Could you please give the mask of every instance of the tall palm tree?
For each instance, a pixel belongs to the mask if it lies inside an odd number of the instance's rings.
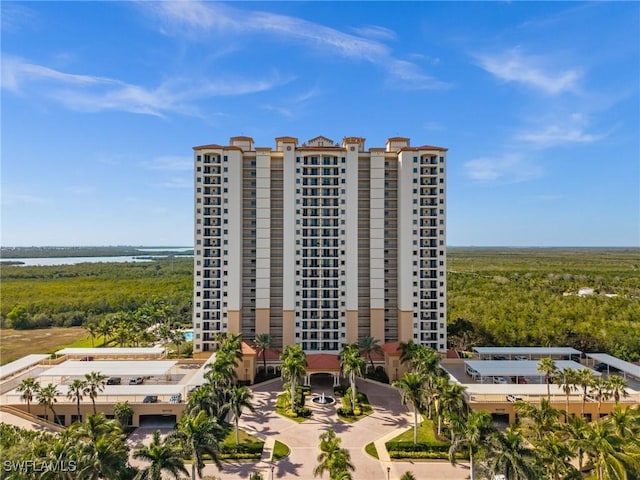
[[[333,429],[329,429],[320,435],[320,443],[319,447],[321,451],[317,458],[318,464],[314,470],[314,477],[322,477],[325,472],[328,472],[331,480],[335,480],[339,479],[344,480],[351,478],[350,471],[356,470],[351,461],[349,451],[340,447],[341,439],[337,437]]]
[[[134,450],[133,455],[134,459],[143,460],[149,462],[149,466],[144,468],[136,475],[135,480],[161,480],[164,472],[172,476],[173,478],[178,479],[180,474],[190,475],[187,470],[177,441],[172,436],[161,440],[160,431],[154,431],[151,443],[147,446],[141,444]]]
[[[599,377],[595,379],[590,392],[597,402],[597,419],[600,419],[601,415],[601,410],[602,402],[610,398],[611,394],[609,390],[609,384],[606,379],[602,377]]]
[[[408,402],[413,406],[414,424],[414,445],[417,441],[418,413],[422,408],[425,399],[424,376],[413,372],[406,372],[401,378],[393,383],[393,385],[401,389],[402,402],[405,406]]]
[[[370,363],[371,367],[372,373],[375,372],[375,367],[372,358],[372,354],[375,353],[382,354],[383,350],[380,344],[380,340],[377,339],[372,336],[366,336],[361,338],[359,342],[359,347],[361,351],[365,353]]]
[[[106,346],[108,338],[112,335],[114,328],[114,324],[112,318],[102,318],[98,324],[96,332],[97,333],[103,336],[103,346]]]
[[[102,435],[95,442],[89,443],[85,443],[82,447],[81,452],[80,463],[82,467],[78,469],[78,474],[76,478],[80,478],[84,480],[94,480],[126,478],[129,471],[127,464],[128,458],[128,449],[121,438],[110,435]]]
[[[94,415],[97,413],[95,401],[99,393],[103,391],[106,384],[106,376],[101,373],[97,371],[92,371],[92,372],[85,374],[85,388],[84,393],[88,395],[92,402]]]
[[[67,431],[75,443],[88,443],[92,444],[96,443],[99,438],[106,436],[115,439],[120,437],[122,431],[118,425],[113,421],[106,418],[103,413],[93,415],[88,415],[86,419],[81,423],[74,423]]]
[[[48,410],[50,409],[53,414],[53,418],[52,422],[55,423],[56,415],[53,405],[57,402],[57,398],[60,394],[55,384],[50,383],[46,386],[40,388],[37,392],[37,400],[40,404],[44,406],[45,410],[45,414],[48,419]]]
[[[351,393],[351,410],[355,409],[357,396],[356,385],[356,377],[361,377],[363,373],[363,369],[366,365],[366,360],[361,357],[358,344],[352,344],[350,345],[345,345],[341,353],[340,367],[343,375],[349,378]]]
[[[230,388],[228,404],[234,419],[235,429],[235,437],[236,445],[240,443],[239,436],[239,421],[244,409],[254,412],[256,410],[252,404],[253,395],[250,389],[245,386],[234,386]]]
[[[512,427],[507,427],[504,433],[496,431],[489,437],[488,442],[489,452],[487,456],[488,458],[489,473],[492,475],[504,474],[507,480],[536,480],[539,478],[533,466],[533,462],[535,458],[535,451],[525,446],[525,440],[521,433]]]
[[[547,399],[550,403],[550,387],[551,379],[558,373],[558,369],[555,362],[555,361],[550,357],[540,359],[538,363],[537,370],[539,373],[544,374],[547,391]]]
[[[494,430],[491,415],[485,411],[471,411],[467,417],[462,430],[454,439],[449,450],[449,459],[452,465],[456,464],[455,454],[463,448],[468,448],[470,461],[470,480],[474,480],[474,460],[473,455],[484,445],[487,438]]]
[[[406,471],[400,478],[400,480],[417,480],[417,479],[414,474],[410,471]]]
[[[607,379],[608,390],[609,390],[617,406],[621,398],[625,398],[629,396],[629,395],[626,389],[627,387],[627,381],[623,377],[616,375],[610,375]]]
[[[273,348],[274,344],[273,340],[270,334],[266,333],[262,333],[257,335],[254,340],[254,345],[257,349],[257,353],[262,357],[264,374],[266,375],[266,353],[269,349]]]
[[[85,327],[89,334],[90,335],[92,347],[95,347],[95,338],[97,337],[98,333],[98,325],[94,322],[90,322],[85,325]]]
[[[186,338],[185,340],[184,333],[180,330],[175,330],[177,331],[172,331],[171,335],[171,339],[172,343],[176,346],[177,353],[177,357],[180,357],[180,347],[186,343]]]
[[[209,455],[216,465],[221,469],[221,463],[219,457],[219,443],[224,437],[226,432],[219,424],[212,419],[208,417],[205,411],[199,411],[195,416],[188,413],[183,414],[176,430],[170,434],[168,438],[177,440],[182,447],[183,451],[192,458],[191,479],[196,480],[196,474],[201,478],[204,465],[204,455]]]
[[[40,390],[41,386],[33,377],[29,377],[21,381],[17,388],[17,391],[22,393],[21,399],[26,401],[28,413],[30,413],[30,405],[38,391]]]
[[[399,359],[401,363],[407,363],[410,367],[415,353],[420,346],[411,340],[407,342],[400,342],[398,346],[398,350],[400,353]]]
[[[293,345],[287,345],[281,355],[282,364],[281,369],[281,375],[286,380],[288,379],[290,383],[290,398],[292,410],[295,410],[295,398],[298,379],[302,377],[305,374],[307,365],[306,357],[302,348],[298,343]]]
[[[448,383],[448,377],[440,377],[445,379],[445,381],[438,382],[440,386],[438,394],[438,406],[439,410],[438,415],[438,435],[441,435],[441,425],[442,427],[441,417],[447,419],[453,416],[459,416],[464,417],[467,413],[468,408],[464,396],[465,387],[458,383]]]
[[[562,370],[562,374],[555,377],[555,383],[560,386],[565,394],[566,398],[565,411],[565,423],[569,422],[568,421],[569,411],[569,406],[570,394],[578,389],[577,384],[577,370],[570,368],[566,368]]]
[[[77,415],[78,421],[81,421],[80,406],[80,402],[82,401],[84,392],[86,387],[86,382],[82,380],[78,379],[74,379],[68,387],[67,398],[76,402],[77,411]]]
[[[576,379],[576,384],[579,385],[582,390],[582,396],[581,415],[584,416],[585,406],[586,401],[588,394],[588,390],[593,386],[596,377],[591,369],[585,368],[577,371]]]

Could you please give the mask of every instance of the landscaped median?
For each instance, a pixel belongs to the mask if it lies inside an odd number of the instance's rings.
[[[450,446],[450,442],[438,440],[435,435],[434,425],[432,421],[425,419],[418,428],[418,439],[417,443],[413,443],[413,427],[384,444],[391,459],[405,459],[448,460],[448,454]],[[462,459],[468,459],[468,455],[461,453],[457,453],[455,458]]]

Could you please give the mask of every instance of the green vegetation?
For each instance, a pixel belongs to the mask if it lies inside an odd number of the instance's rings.
[[[340,419],[348,423],[352,423],[371,414],[373,411],[365,393],[357,392],[354,407],[352,404],[351,388],[349,387],[342,398],[342,407],[337,408],[337,413]]]
[[[379,460],[379,456],[374,442],[371,442],[365,446],[365,452],[371,456]]]
[[[189,323],[191,318],[193,260],[188,258],[175,258],[146,263],[91,263],[74,265],[27,267],[3,266],[1,270],[2,293],[3,299],[0,311],[1,327],[23,329],[62,326],[67,327],[83,325],[92,322],[96,323],[109,314],[134,312],[153,298],[169,306],[172,319],[180,323]]]
[[[448,297],[449,343],[462,351],[477,345],[532,345],[571,346],[583,351],[604,351],[631,361],[640,361],[640,272],[640,249],[569,249],[449,248],[448,253]],[[577,296],[580,288],[594,288],[594,295]]]
[[[4,364],[18,359],[28,354],[41,353],[52,353],[62,348],[69,347],[78,347],[80,346],[91,347],[91,342],[86,329],[80,327],[68,328],[60,328],[54,327],[46,330],[39,329],[37,330],[22,330],[4,329],[0,330],[0,355],[1,363]]]
[[[290,448],[285,444],[277,440],[276,440],[274,444],[272,455],[272,460],[276,461],[286,457],[290,454]]]

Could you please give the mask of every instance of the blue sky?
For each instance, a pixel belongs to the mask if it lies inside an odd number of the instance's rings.
[[[2,2],[2,244],[6,246],[47,245],[191,245],[193,241],[192,146],[213,143],[226,144],[232,135],[251,135],[258,146],[273,147],[276,136],[296,136],[302,142],[321,134],[340,142],[343,136],[365,136],[368,147],[382,147],[389,136],[408,136],[413,143],[448,147],[448,244],[504,246],[638,246],[640,242],[640,140],[639,58],[640,4],[636,2],[577,3],[545,2],[396,2],[222,3],[200,2]]]

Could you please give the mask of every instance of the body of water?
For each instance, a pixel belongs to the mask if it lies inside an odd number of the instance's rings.
[[[20,266],[44,266],[67,265],[73,265],[83,263],[113,263],[136,262],[150,262],[153,260],[149,257],[142,258],[135,256],[103,256],[101,257],[60,257],[38,258],[13,258],[3,259],[4,262],[21,262]]]

